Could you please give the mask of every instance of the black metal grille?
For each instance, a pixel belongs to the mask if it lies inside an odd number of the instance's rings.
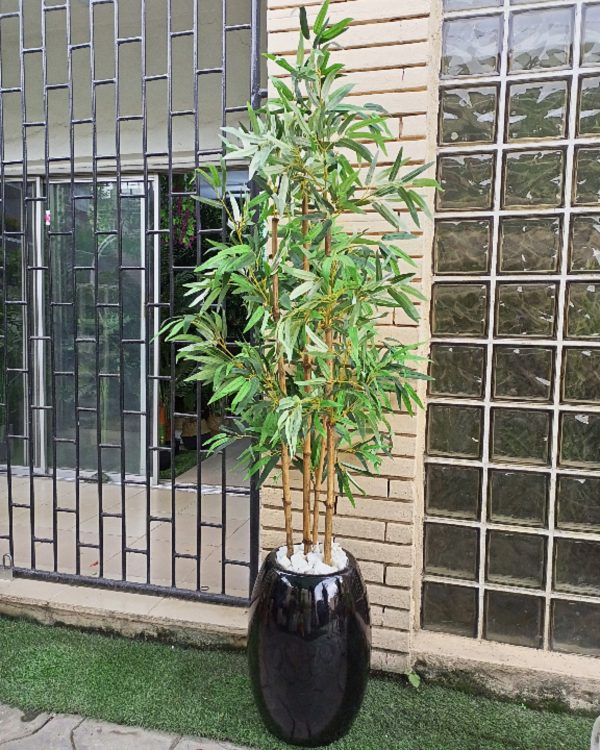
[[[193,170],[222,156],[219,128],[243,120],[248,99],[256,107],[261,97],[262,1],[255,0],[0,0],[0,227],[2,243],[2,295],[0,337],[0,556],[9,553],[18,575],[245,604],[258,567],[258,498],[256,488],[244,479],[232,454],[207,458],[203,443],[220,420],[200,386],[187,383],[173,347],[156,335],[163,320],[185,309],[184,286],[210,245],[223,231],[223,219],[191,198],[206,188]],[[234,329],[241,312],[232,304],[228,314]],[[244,164],[232,176],[245,182]]]

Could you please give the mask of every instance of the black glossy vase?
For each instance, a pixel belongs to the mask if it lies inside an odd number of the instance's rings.
[[[248,638],[249,665],[255,699],[265,724],[274,735],[291,744],[306,746],[326,745],[343,736],[349,729],[361,706],[369,674],[371,645],[370,616],[366,588],[356,561],[352,555],[348,554],[349,566],[339,573],[324,575],[307,575],[288,572],[276,563],[276,552],[271,552],[265,561],[254,586],[251,605]]]

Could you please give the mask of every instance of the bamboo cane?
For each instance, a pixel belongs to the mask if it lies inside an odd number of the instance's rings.
[[[283,439],[281,445],[282,479],[286,542],[288,557],[292,557],[293,549],[292,506],[290,486],[290,457],[287,445]],[[279,343],[277,346],[277,364],[278,380],[281,393],[285,396],[287,392],[284,362]],[[272,278],[273,306],[273,317],[276,323],[280,318],[279,295],[279,277],[276,271]],[[272,216],[272,259],[275,260],[278,249],[278,230],[279,220],[278,216]]]
[[[310,503],[312,451],[312,419],[309,415],[305,429],[305,433],[303,445],[303,537],[304,553],[308,554],[312,545],[311,532],[311,512]],[[302,231],[303,237],[308,236],[309,224],[307,216],[308,210],[308,198],[304,193],[302,204],[303,219],[302,224]],[[303,358],[304,381],[309,381],[311,373],[311,363],[310,356],[305,352]],[[309,272],[310,266],[305,242],[305,252],[303,262],[303,269]],[[310,386],[306,385],[304,389],[306,394],[310,396]]]
[[[321,438],[320,454],[319,455],[319,463],[315,474],[314,487],[313,515],[312,524],[312,537],[313,545],[316,546],[318,542],[319,511],[321,487],[323,478],[326,450],[325,441]]]
[[[335,442],[334,425],[330,414],[327,420],[326,432],[327,436],[327,483],[324,541],[324,561],[327,565],[331,565],[333,536],[333,520],[335,489]],[[334,369],[333,329],[329,320],[325,333],[325,341],[329,354],[329,382],[327,388],[327,395],[331,399],[333,389]],[[331,232],[328,232],[325,238],[325,253],[328,257],[331,253]]]

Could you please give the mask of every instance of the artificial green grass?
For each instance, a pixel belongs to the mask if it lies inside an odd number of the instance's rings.
[[[232,741],[266,750],[279,750],[288,746],[272,738],[263,728],[252,701],[245,657],[242,653],[178,648],[158,643],[79,632],[72,629],[44,626],[25,621],[0,618],[0,701],[23,709],[73,713],[123,724],[137,725],[164,731]],[[531,710],[519,705],[469,695],[432,684],[415,689],[398,679],[375,677],[370,681],[364,706],[349,736],[331,746],[332,750],[540,750],[587,750],[593,721],[584,717]]]

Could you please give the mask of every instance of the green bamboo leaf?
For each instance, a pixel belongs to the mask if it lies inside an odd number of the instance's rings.
[[[313,28],[315,35],[321,34],[325,25],[326,17],[328,10],[329,10],[330,0],[325,0],[316,18]]]
[[[302,5],[300,8],[300,25],[303,37],[307,40],[311,39],[310,38],[310,33],[307,16],[306,8]]]

